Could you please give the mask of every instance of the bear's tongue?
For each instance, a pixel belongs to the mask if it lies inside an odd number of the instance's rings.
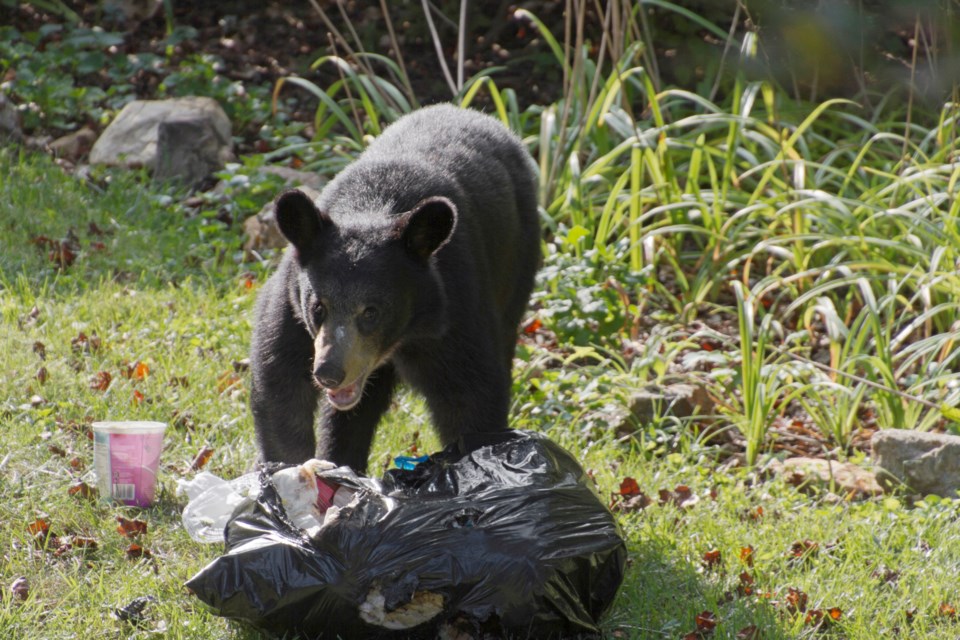
[[[338,409],[350,409],[358,401],[361,389],[358,381],[352,384],[338,389],[328,389],[326,393],[331,403]]]

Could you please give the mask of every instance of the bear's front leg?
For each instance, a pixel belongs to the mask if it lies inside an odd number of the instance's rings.
[[[269,314],[260,314],[268,319],[258,324],[254,333],[251,354],[252,385],[251,404],[260,461],[268,462],[301,463],[313,457],[316,450],[314,420],[319,394],[312,377],[313,343],[306,329],[281,305],[276,305]],[[271,300],[267,299],[262,306],[268,306]]]
[[[396,382],[396,376],[393,365],[387,364],[373,372],[367,380],[362,393],[362,399],[355,407],[347,411],[339,411],[328,403],[324,403],[317,457],[331,461],[338,465],[350,467],[358,473],[365,473],[369,453],[376,428],[382,416],[389,408]]]

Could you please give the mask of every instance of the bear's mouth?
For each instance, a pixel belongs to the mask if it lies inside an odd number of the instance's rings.
[[[335,389],[326,389],[327,399],[334,408],[339,411],[347,411],[355,407],[359,402],[362,397],[363,386],[366,378],[362,377],[351,384]]]

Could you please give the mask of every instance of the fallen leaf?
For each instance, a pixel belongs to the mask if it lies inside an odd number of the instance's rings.
[[[708,570],[712,570],[718,568],[722,562],[721,551],[714,549],[704,553],[703,560],[704,567]]]
[[[203,468],[209,461],[216,449],[205,445],[197,454],[191,463],[190,468],[191,471],[197,471]]]
[[[146,617],[144,611],[148,605],[157,601],[155,597],[151,596],[142,596],[136,598],[128,604],[114,609],[114,616],[120,621],[129,623],[135,626],[143,625],[146,621]]]
[[[49,378],[48,370],[42,366],[36,371],[35,377],[41,385],[45,384]]]
[[[144,402],[145,398],[144,394],[138,390],[134,390],[132,394],[133,398],[133,405],[140,405]]]
[[[711,611],[707,610],[700,613],[695,616],[695,621],[698,632],[702,634],[712,633],[718,622],[716,615]]]
[[[736,640],[760,640],[760,635],[759,628],[755,625],[750,625],[738,631],[736,635]]]
[[[92,377],[89,385],[91,390],[106,392],[109,388],[112,381],[112,375],[106,371],[100,371]]]
[[[638,495],[641,493],[640,487],[635,479],[631,477],[626,477],[620,482],[619,495],[626,497],[630,497]]]
[[[744,571],[739,574],[739,584],[737,588],[737,593],[741,596],[746,596],[753,595],[754,591],[754,585],[755,579],[749,572]]]
[[[82,330],[75,338],[71,339],[71,347],[73,352],[77,354],[84,352],[89,353],[99,351],[102,345],[101,340],[95,333],[88,337]]]
[[[126,557],[130,559],[151,558],[152,554],[149,550],[136,543],[131,543],[125,551]]]
[[[763,506],[758,506],[752,509],[748,509],[744,514],[741,519],[744,520],[748,520],[756,522],[762,519],[764,514]]]
[[[174,376],[168,381],[168,385],[172,387],[176,387],[189,388],[189,380],[187,376]]]
[[[132,364],[125,362],[123,368],[121,369],[121,373],[125,378],[135,380],[144,380],[149,374],[149,365],[141,361],[137,361]]]
[[[59,457],[66,457],[67,453],[63,448],[57,445],[50,444],[48,447],[48,451],[52,454]]]
[[[801,613],[806,611],[808,599],[808,595],[800,590],[790,587],[785,600],[787,610],[791,613]]]
[[[692,507],[699,502],[699,497],[692,493],[691,489],[685,485],[677,485],[673,491],[662,489],[659,492],[659,500],[661,505],[672,503],[679,508],[683,509]]]
[[[939,605],[938,611],[939,615],[951,618],[956,618],[957,612],[954,606],[946,602],[944,602]]]
[[[224,372],[218,379],[217,384],[219,393],[222,394],[232,389],[241,383],[241,377],[234,371]]]
[[[99,228],[95,223],[91,221],[88,225],[88,229],[87,231],[88,235],[101,237],[109,233]]]
[[[45,519],[39,518],[28,525],[27,530],[33,538],[38,548],[44,548],[51,539],[55,539],[55,536],[52,536],[49,523]]]
[[[900,572],[881,566],[881,567],[873,571],[871,575],[874,578],[880,580],[882,584],[893,586],[899,581],[900,576]]]
[[[117,530],[122,536],[130,538],[145,534],[147,531],[147,522],[135,519],[131,520],[119,515],[116,519],[119,524]]]
[[[68,489],[68,494],[75,497],[90,500],[94,500],[98,498],[98,490],[94,487],[89,486],[88,484],[82,481],[79,481]]]
[[[749,567],[752,567],[754,563],[754,549],[751,545],[746,547],[741,547],[739,555],[740,561]]]
[[[33,343],[33,352],[42,360],[46,360],[46,349],[44,343],[37,341]]]
[[[794,561],[802,561],[809,560],[817,556],[820,548],[819,543],[807,539],[800,541],[794,542],[791,546],[788,556]]]
[[[814,609],[807,612],[805,617],[804,624],[808,626],[818,626],[822,623],[824,618],[824,614],[822,610],[818,609]]]
[[[93,537],[75,536],[71,536],[68,540],[68,542],[72,547],[77,548],[91,550],[96,550],[98,547],[98,543]]]
[[[620,501],[612,505],[612,510],[616,512],[628,513],[643,510],[653,502],[649,497],[642,493],[639,494],[631,497],[626,500]]]
[[[542,321],[538,318],[533,318],[523,326],[523,331],[528,335],[534,334],[542,328]]]

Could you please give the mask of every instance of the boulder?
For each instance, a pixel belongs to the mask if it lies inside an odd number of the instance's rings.
[[[211,121],[201,117],[191,117],[166,120],[159,123],[157,135],[157,156],[153,175],[160,180],[178,180],[190,185],[195,185],[212,173],[223,168],[225,162],[228,158],[221,155],[224,145]]]
[[[90,154],[90,163],[132,167],[147,167],[160,172],[161,177],[184,178],[189,184],[196,184],[211,172],[220,169],[232,156],[231,123],[216,100],[204,97],[188,97],[158,101],[135,101],[127,104],[95,143]]]
[[[899,429],[886,429],[873,434],[872,447],[876,463],[882,471],[877,474],[879,482],[888,490],[904,485],[914,492],[925,495],[930,494],[946,497],[957,497],[957,491],[960,486],[960,436]]]

